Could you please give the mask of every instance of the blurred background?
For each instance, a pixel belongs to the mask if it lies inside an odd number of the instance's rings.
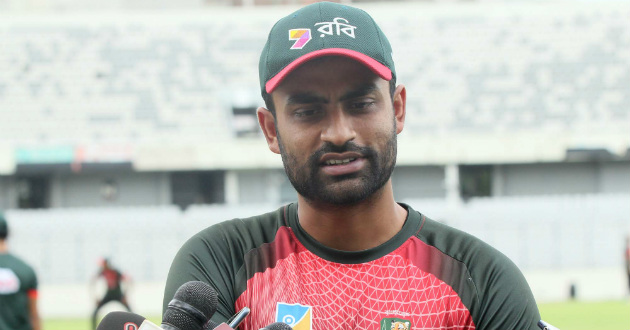
[[[270,152],[256,122],[255,109],[263,105],[258,79],[258,58],[269,30],[276,20],[311,0],[0,0],[0,205],[11,226],[10,248],[37,269],[40,282],[40,309],[43,317],[88,317],[94,306],[87,286],[104,256],[134,281],[129,298],[135,313],[160,315],[164,282],[172,259],[183,242],[199,230],[222,220],[265,213],[297,198],[284,173],[280,157]],[[406,85],[408,93],[407,125],[399,137],[398,165],[393,175],[395,196],[427,216],[472,233],[504,252],[523,270],[539,303],[569,300],[600,301],[627,299],[630,292],[624,270],[625,239],[630,233],[630,1],[340,1],[368,10],[392,42],[399,83]]]

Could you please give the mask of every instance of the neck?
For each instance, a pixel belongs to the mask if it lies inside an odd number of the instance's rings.
[[[8,252],[8,245],[4,239],[0,239],[0,253],[4,253],[3,254]]]
[[[390,180],[382,189],[365,200],[353,205],[331,205],[311,202],[298,195],[298,216],[300,224],[308,234],[321,243],[331,248],[344,251],[359,251],[373,248],[386,242],[400,231],[407,217],[407,211],[394,200],[391,182]]]

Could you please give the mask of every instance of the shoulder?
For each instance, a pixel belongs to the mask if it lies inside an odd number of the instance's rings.
[[[422,228],[416,236],[421,240],[430,245],[433,246],[444,254],[456,260],[464,265],[475,284],[479,298],[482,299],[484,295],[488,293],[489,289],[496,286],[508,286],[512,285],[516,282],[520,283],[525,281],[521,272],[518,268],[508,257],[498,250],[482,240],[468,233],[428,218],[425,218]]]
[[[184,247],[191,244],[196,245],[201,243],[207,246],[224,246],[237,244],[238,245],[262,244],[272,240],[279,227],[284,226],[284,206],[274,211],[246,218],[237,218],[221,222],[206,228],[191,237],[184,245]]]
[[[519,268],[506,256],[495,248],[475,236],[431,219],[425,218],[421,230],[416,234],[417,238],[437,249],[442,253],[458,262],[465,268],[474,290],[473,296],[475,297],[470,303],[469,309],[471,309],[475,323],[483,329],[487,326],[491,328],[520,329],[536,328],[536,323],[540,318],[535,300],[527,282]],[[480,319],[481,314],[485,316]]]
[[[33,267],[32,267],[25,261],[19,257],[15,255],[11,254],[7,255],[10,257],[15,267],[18,268],[23,271],[29,273],[35,273]]]
[[[179,250],[173,260],[168,274],[163,303],[164,310],[179,286],[188,281],[199,280],[210,284],[219,293],[219,314],[226,318],[233,313],[233,302],[236,298],[237,275],[244,263],[245,254],[250,251],[274,240],[279,228],[285,225],[284,207],[275,211],[247,218],[241,218],[224,221],[202,230],[188,239]]]
[[[480,239],[470,234],[442,223],[423,216],[423,223],[421,228],[416,235],[422,241],[434,247],[450,257],[464,263],[469,269],[474,268],[478,262],[484,262],[494,260],[498,258],[502,260],[508,258],[496,249]]]
[[[7,254],[6,256],[7,262],[6,267],[12,270],[22,281],[29,282],[33,282],[32,286],[36,286],[36,273],[33,267],[32,267],[26,262],[22,259],[12,254]]]

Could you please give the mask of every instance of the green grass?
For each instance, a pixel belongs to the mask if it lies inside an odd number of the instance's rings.
[[[545,303],[539,305],[540,312],[543,319],[561,330],[630,330],[630,301],[626,300],[618,301],[594,302],[584,302],[574,301],[554,303]],[[90,330],[90,321],[87,318],[83,319],[43,319],[43,330]],[[160,316],[152,316],[148,319],[156,324],[160,324],[161,320]]]
[[[86,318],[80,319],[76,319],[65,318],[61,319],[43,319],[42,330],[91,330],[92,328],[90,319]],[[149,316],[148,319],[152,322],[158,325],[161,323],[161,316]]]
[[[630,301],[626,300],[618,301],[594,302],[571,302],[547,303],[539,305],[541,316],[545,321],[562,330],[630,330]]]

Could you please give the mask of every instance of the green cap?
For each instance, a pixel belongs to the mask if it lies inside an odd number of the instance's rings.
[[[395,70],[391,47],[389,41],[370,15],[363,10],[345,5],[328,2],[318,2],[304,7],[278,21],[271,30],[260,58],[259,67],[261,90],[271,93],[281,82],[286,76],[302,64],[312,59],[324,56],[345,56],[361,62],[379,76],[388,81],[395,77]]]

